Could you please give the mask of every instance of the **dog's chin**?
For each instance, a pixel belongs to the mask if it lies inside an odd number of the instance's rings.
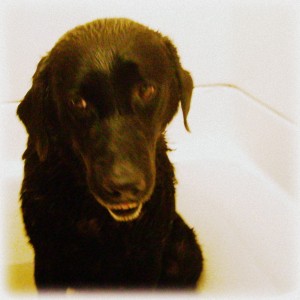
[[[105,207],[113,218],[115,220],[119,222],[128,222],[132,221],[136,219],[140,216],[142,210],[143,204],[144,203],[140,203],[134,202],[135,203],[130,202],[126,203],[126,202],[119,204],[108,204],[104,202],[101,198],[97,197],[96,196],[96,200],[104,207]]]

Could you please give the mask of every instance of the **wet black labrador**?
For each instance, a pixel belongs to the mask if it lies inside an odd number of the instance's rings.
[[[21,194],[22,210],[26,230],[35,253],[35,281],[38,289],[97,288],[195,288],[202,269],[202,255],[193,232],[176,212],[174,194],[175,177],[173,167],[167,156],[168,149],[164,136],[166,127],[177,111],[180,102],[186,127],[193,85],[191,75],[181,67],[177,51],[168,38],[142,25],[126,19],[103,19],[76,28],[66,33],[46,56],[42,58],[33,77],[33,84],[18,108],[17,114],[25,125],[29,136],[26,150],[24,154],[25,170]]]

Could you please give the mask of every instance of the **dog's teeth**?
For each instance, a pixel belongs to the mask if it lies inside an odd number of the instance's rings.
[[[119,210],[125,210],[132,209],[138,207],[138,204],[136,203],[126,203],[122,204],[114,205],[109,206],[110,209]]]
[[[139,205],[133,204],[134,207],[132,207],[137,209],[129,215],[118,215],[116,211],[117,210],[129,210],[127,209],[119,209],[121,208],[116,209],[115,207],[120,207],[120,205],[118,206],[114,206],[114,208],[110,207],[108,210],[112,217],[117,221],[124,222],[131,221],[135,219],[140,215],[142,208],[142,206],[144,205],[140,204]],[[123,205],[124,207],[124,204]]]

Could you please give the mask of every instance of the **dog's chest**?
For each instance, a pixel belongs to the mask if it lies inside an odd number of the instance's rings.
[[[78,221],[76,225],[77,229],[78,232],[80,236],[83,236],[92,238],[96,238],[100,236],[101,232],[102,226],[95,217],[90,219],[87,219]]]
[[[150,236],[145,234],[140,230],[139,226],[135,226],[130,224],[113,224],[113,226],[111,222],[106,222],[98,218],[93,217],[88,219],[84,219],[77,222],[76,227],[79,240],[91,242],[96,247],[100,247],[102,250],[102,252],[108,251],[117,251],[121,250],[122,254],[129,254],[141,245],[145,243]]]
[[[78,240],[72,251],[75,251],[73,259],[77,258],[82,261],[82,266],[83,270],[95,275],[96,277],[101,276],[99,272],[103,275],[104,269],[106,274],[112,272],[111,276],[113,277],[118,273],[124,273],[124,270],[137,270],[141,268],[140,263],[148,261],[149,257],[153,257],[152,247],[162,250],[162,245],[160,239],[157,239],[157,235],[145,232],[138,226],[119,226],[117,223],[116,227],[111,227],[106,224],[101,224],[101,220],[97,220],[95,217],[90,219],[82,220],[77,223],[78,236]],[[157,247],[159,243],[161,247]]]

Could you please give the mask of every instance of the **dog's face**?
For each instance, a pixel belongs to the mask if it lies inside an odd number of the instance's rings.
[[[86,179],[89,189],[99,203],[108,209],[113,218],[119,221],[129,221],[138,217],[144,204],[150,197],[153,191],[155,180],[155,162],[157,141],[176,112],[181,101],[185,125],[188,130],[186,119],[189,109],[193,84],[189,73],[182,69],[175,48],[167,38],[141,25],[128,20],[119,19],[97,20],[68,32],[56,45],[46,58],[42,59],[33,78],[33,85],[18,108],[18,115],[24,123],[41,161],[47,160],[49,153],[58,145],[62,146],[62,141],[72,149],[84,163],[86,172]]]

